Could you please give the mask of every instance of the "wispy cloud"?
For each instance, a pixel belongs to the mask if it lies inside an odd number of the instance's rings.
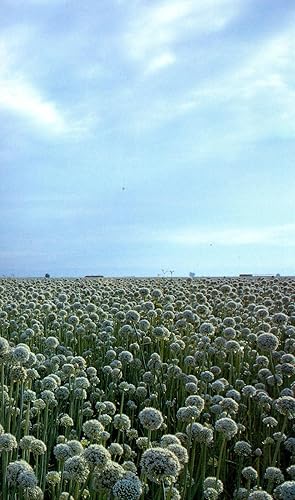
[[[91,120],[90,115],[80,118],[73,117],[71,112],[65,109],[63,105],[54,98],[49,97],[46,88],[36,81],[34,77],[26,66],[22,61],[27,57],[27,53],[24,47],[27,47],[27,51],[32,50],[33,41],[30,36],[28,26],[15,26],[11,32],[7,31],[3,33],[0,39],[0,109],[12,114],[26,123],[43,133],[55,136],[70,134],[83,131],[88,127]]]
[[[176,228],[172,231],[165,231],[155,234],[153,238],[175,244],[187,246],[208,245],[220,245],[224,246],[247,245],[256,245],[295,246],[295,224],[286,224],[277,226],[246,228],[241,228],[207,229],[194,227],[181,229]]]
[[[67,131],[67,124],[63,115],[58,109],[57,105],[52,101],[46,99],[34,87],[20,78],[13,79],[8,79],[0,81],[0,108],[5,109],[14,113],[31,121],[37,125],[42,126],[55,133],[63,133]]]
[[[250,43],[247,51],[243,51],[240,46],[236,48],[235,59],[235,65],[231,61],[214,75],[200,78],[200,82],[191,84],[191,88],[185,88],[176,94],[155,96],[146,108],[142,107],[141,114],[137,114],[134,128],[141,132],[147,130],[157,128],[181,117],[190,114],[195,120],[203,120],[197,148],[199,152],[206,151],[210,155],[214,154],[217,149],[229,152],[232,146],[236,151],[250,141],[257,141],[271,137],[293,137],[295,133],[295,110],[294,106],[295,92],[294,81],[295,73],[294,69],[295,45],[293,38],[295,19],[290,18],[290,22],[278,33],[269,33],[258,43]],[[146,73],[153,64],[153,59],[146,56]],[[174,58],[171,64],[177,59],[173,51],[168,53]],[[206,123],[211,116],[211,121],[206,130]],[[211,53],[208,48],[208,58]],[[221,123],[223,128],[219,129]]]
[[[146,75],[149,75],[158,71],[168,66],[172,65],[175,61],[175,55],[170,52],[164,52],[150,60],[146,67],[145,72]]]
[[[239,11],[240,5],[240,0],[208,0],[204,2],[197,2],[193,0],[167,0],[155,5],[141,6],[137,8],[131,21],[125,37],[125,46],[129,57],[135,61],[143,65],[146,74],[152,73],[167,66],[167,54],[169,54],[169,65],[176,60],[175,45],[189,36],[197,37],[205,33],[222,30]],[[153,71],[148,71],[149,67],[153,67]]]

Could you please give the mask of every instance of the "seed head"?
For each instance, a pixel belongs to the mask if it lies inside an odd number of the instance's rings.
[[[140,463],[142,471],[147,477],[149,479],[153,482],[158,483],[170,476],[176,478],[180,472],[181,468],[179,461],[175,454],[170,450],[166,448],[162,448],[151,448],[145,451],[142,456]]]

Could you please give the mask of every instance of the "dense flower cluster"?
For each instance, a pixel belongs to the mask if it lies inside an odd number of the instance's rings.
[[[35,279],[27,280],[3,279],[0,283],[0,470],[3,485],[1,493],[3,500],[14,498],[65,500],[108,498],[133,500],[156,498],[173,500],[214,499],[287,500],[295,498],[295,284],[293,279],[278,278],[234,279],[152,279]]]

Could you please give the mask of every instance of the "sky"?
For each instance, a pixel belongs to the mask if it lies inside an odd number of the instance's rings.
[[[295,233],[295,4],[292,0],[0,0],[0,276],[82,276],[92,274],[108,276],[153,276],[162,275],[187,276],[191,271],[198,275],[235,275],[243,273],[295,275]]]

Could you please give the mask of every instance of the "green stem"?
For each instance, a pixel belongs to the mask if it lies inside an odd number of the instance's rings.
[[[218,461],[217,471],[216,474],[216,480],[218,480],[220,476],[221,467],[223,458],[223,455],[226,448],[226,439],[224,438],[221,445]]]
[[[276,446],[272,462],[272,466],[275,467],[281,443],[281,442],[279,439],[276,444]],[[285,415],[282,428],[281,430],[281,434],[283,435],[285,431],[287,425],[288,417],[289,416]]]

